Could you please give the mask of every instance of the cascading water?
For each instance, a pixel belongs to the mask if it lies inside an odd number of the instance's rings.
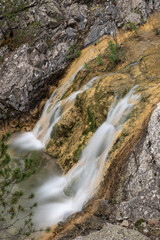
[[[10,142],[10,146],[17,149],[17,147],[21,150],[29,150],[27,151],[36,150],[40,150],[44,148],[48,141],[50,137],[53,127],[60,119],[73,105],[77,95],[84,92],[85,91],[93,86],[100,78],[101,77],[95,77],[92,79],[78,91],[75,92],[68,97],[66,99],[62,100],[63,95],[74,80],[77,74],[82,68],[82,66],[67,83],[63,86],[62,86],[54,92],[53,93],[50,98],[46,103],[41,117],[39,121],[37,123],[32,132],[29,132],[18,135],[14,140]]]
[[[108,113],[107,119],[97,130],[86,147],[83,151],[80,159],[78,163],[68,174],[64,176],[54,177],[45,183],[36,190],[36,195],[39,205],[35,212],[34,221],[38,227],[52,225],[65,218],[75,212],[80,211],[87,200],[92,197],[100,183],[106,159],[114,141],[116,133],[119,131],[123,124],[126,120],[134,105],[134,101],[139,99],[139,96],[134,94],[135,86],[127,95],[116,104],[115,102]],[[43,223],[41,222],[41,216],[43,216]]]
[[[52,225],[64,219],[73,213],[81,210],[86,201],[93,196],[101,180],[106,159],[114,141],[116,135],[126,120],[134,105],[134,101],[139,99],[138,95],[134,94],[135,86],[126,96],[117,103],[116,99],[108,114],[106,121],[99,127],[82,153],[77,165],[69,171],[67,175],[62,176],[56,172],[55,175],[49,177],[36,187],[30,186],[30,192],[34,192],[36,196],[34,200],[38,202],[38,206],[35,211],[33,219],[36,227],[39,228]],[[85,91],[90,88],[99,81],[100,77],[96,77],[92,79],[78,91],[73,93],[68,97],[64,99],[62,98],[65,92],[74,80],[77,72],[66,84],[55,91],[47,102],[41,117],[32,132],[22,134],[14,139],[10,144],[10,147],[29,151],[38,150],[44,148],[48,141],[53,127],[61,118],[73,105],[77,95]],[[31,177],[30,181],[34,182]]]

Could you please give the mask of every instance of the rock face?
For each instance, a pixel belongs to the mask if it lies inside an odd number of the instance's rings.
[[[160,237],[160,187],[159,189],[160,181],[160,157],[159,153],[160,145],[160,103],[159,103],[153,113],[149,122],[146,135],[144,140],[135,150],[129,158],[128,162],[122,183],[119,193],[116,200],[121,202],[118,204],[116,209],[110,217],[111,220],[121,221],[124,219],[128,219],[135,223],[145,231],[148,224],[157,227],[157,237]]]
[[[115,240],[148,240],[150,239],[146,237],[138,232],[134,230],[127,229],[120,226],[109,224],[107,224],[107,225],[103,227],[103,229],[97,232],[94,232],[90,234],[89,235],[84,237],[81,236],[76,238],[75,240],[106,240],[104,239]]]
[[[105,34],[111,34],[117,30],[117,28],[128,22],[135,22],[138,24],[146,20],[150,13],[155,9],[159,9],[160,3],[158,0],[154,0],[146,1],[142,0],[126,1],[122,0],[118,1],[93,1],[91,4],[90,1],[75,1],[66,0],[62,1],[49,1],[41,3],[38,1],[30,1],[27,13],[19,13],[18,17],[12,24],[15,31],[15,39],[9,39],[10,42],[15,41],[16,43],[15,49],[11,51],[9,41],[3,41],[3,35],[0,31],[0,55],[1,59],[0,72],[0,118],[7,116],[14,116],[16,112],[25,112],[34,105],[35,102],[42,97],[44,88],[46,90],[49,84],[58,81],[58,76],[63,73],[69,62],[66,56],[70,57],[70,46],[75,45],[74,50],[76,53],[77,44],[81,45],[81,47],[85,46],[95,41],[101,36]],[[7,35],[8,29],[7,24],[3,20],[2,29]],[[23,25],[30,31],[23,34],[19,33]],[[19,40],[21,46],[16,45]],[[20,17],[21,21],[17,21]]]

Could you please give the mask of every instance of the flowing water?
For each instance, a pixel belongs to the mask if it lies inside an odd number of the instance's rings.
[[[53,127],[73,105],[78,94],[82,93],[93,86],[96,82],[97,83],[100,78],[101,77],[95,77],[92,79],[85,85],[79,90],[75,92],[68,97],[64,99],[63,98],[64,95],[66,91],[72,83],[74,80],[77,74],[82,68],[82,66],[65,85],[60,87],[54,92],[46,103],[41,117],[39,121],[37,123],[32,132],[29,132],[21,134],[12,141],[11,144],[12,148],[16,148],[17,150],[17,145],[19,149],[31,151],[35,150],[39,150],[45,148],[47,142],[50,138],[50,137]]]
[[[38,206],[35,211],[33,219],[36,227],[38,228],[52,225],[64,219],[73,213],[81,210],[83,206],[93,195],[97,189],[100,183],[108,154],[114,142],[117,132],[121,129],[123,124],[124,124],[133,108],[135,101],[139,99],[139,96],[135,94],[135,87],[130,90],[130,91],[125,97],[118,101],[116,99],[109,111],[106,120],[96,131],[82,153],[77,165],[70,170],[68,174],[64,175],[58,170],[55,164],[53,165],[53,161],[50,161],[47,168],[39,170],[37,174],[33,176],[23,185],[24,189],[28,189],[28,192],[35,192],[35,197],[34,201],[38,201]],[[82,93],[90,88],[100,80],[100,78],[96,77],[92,79],[78,91],[73,93],[68,97],[64,99],[63,98],[65,92],[74,80],[77,72],[64,86],[55,91],[47,102],[41,117],[32,132],[21,134],[10,141],[10,148],[14,149],[18,152],[25,151],[34,151],[44,149],[50,137],[53,127],[73,105],[77,95]]]
[[[73,168],[70,171],[67,175],[54,177],[47,181],[41,186],[36,190],[36,195],[39,205],[35,213],[34,220],[37,226],[41,226],[42,222],[40,217],[43,216],[43,226],[51,225],[56,223],[61,220],[63,220],[68,216],[75,212],[80,211],[87,200],[92,197],[98,187],[101,180],[106,159],[114,141],[116,133],[119,131],[123,124],[126,120],[134,105],[134,101],[139,99],[139,96],[134,94],[134,87],[126,96],[117,103],[115,102],[108,113],[106,121],[99,127],[82,153],[79,161],[77,165]]]

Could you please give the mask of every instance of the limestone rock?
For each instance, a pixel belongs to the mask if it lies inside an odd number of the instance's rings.
[[[126,220],[124,220],[121,224],[122,227],[128,227],[129,226],[129,222]]]
[[[117,225],[107,224],[108,225],[104,226],[102,230],[95,232],[92,233],[87,236],[81,236],[76,238],[75,240],[106,240],[104,239],[115,240],[148,240],[150,239],[146,237],[140,233],[134,230],[126,229],[122,227]]]
[[[155,9],[159,9],[160,3],[158,0],[150,1],[141,0],[125,1],[127,0],[113,1],[106,1],[101,3],[94,1],[92,5],[85,1],[72,0],[54,1],[34,1],[30,0],[28,6],[28,12],[19,12],[19,18],[16,18],[11,24],[13,29],[21,30],[23,26],[30,31],[32,42],[23,36],[16,36],[23,39],[23,45],[18,46],[12,52],[4,42],[0,48],[0,71],[1,75],[0,82],[0,111],[0,118],[4,118],[1,116],[5,113],[9,116],[14,116],[16,112],[27,112],[30,107],[41,98],[51,82],[58,81],[57,77],[64,72],[69,63],[66,57],[70,47],[80,42],[82,47],[92,43],[105,34],[112,34],[116,31],[118,27],[129,21],[133,21],[139,24],[146,20],[150,13]],[[7,35],[9,27],[4,19],[0,32],[0,43],[3,42],[3,32]],[[42,94],[35,94],[37,90]]]
[[[114,213],[110,218],[119,220],[120,217],[129,219],[134,222],[138,221],[140,219],[147,222],[152,225],[159,225],[160,213],[159,209],[160,203],[160,191],[159,187],[160,181],[160,173],[159,175],[160,163],[159,153],[160,145],[160,102],[156,108],[153,112],[150,120],[148,125],[147,132],[144,142],[136,149],[134,154],[131,154],[127,167],[127,172],[124,174],[125,176],[121,191],[122,194],[121,199],[122,197],[121,204],[117,205],[117,209]]]

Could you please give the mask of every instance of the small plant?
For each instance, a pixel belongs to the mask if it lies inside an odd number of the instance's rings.
[[[37,205],[37,203],[30,202],[31,199],[34,198],[34,194],[29,194],[31,195],[25,197],[23,192],[18,188],[18,184],[30,176],[35,172],[35,162],[31,159],[28,158],[24,160],[24,165],[21,169],[19,166],[13,168],[13,163],[10,157],[7,152],[7,147],[6,142],[11,133],[7,133],[6,135],[3,135],[0,141],[0,239],[24,239],[32,234],[35,230],[32,222],[33,210]],[[15,224],[20,223],[22,227],[19,227]],[[24,202],[25,200],[25,204],[22,203],[22,198]]]
[[[118,63],[124,60],[124,51],[117,42],[118,41],[113,42],[115,41],[109,41],[108,47],[109,51],[108,56],[109,59],[112,64]]]
[[[86,62],[84,64],[84,68],[88,71],[90,71],[90,68]]]
[[[102,70],[102,72],[104,72],[108,70],[108,67],[104,67]]]
[[[88,118],[89,130],[92,132],[94,132],[95,128],[93,119],[93,115],[90,109],[90,107],[88,107],[87,110]]]
[[[66,57],[67,59],[72,60],[79,57],[81,53],[81,51],[79,45],[71,45],[69,49]]]
[[[139,228],[138,227],[145,221],[141,218],[138,220],[137,221],[135,224],[135,227]]]
[[[0,26],[2,34],[3,34],[4,39],[7,39],[6,33],[4,32],[2,27],[1,26],[5,23],[6,23],[9,29],[10,37],[13,37],[14,34],[12,24],[16,22],[19,17],[19,13],[23,11],[24,12],[26,12],[26,10],[29,4],[29,1],[27,0],[11,0],[5,1],[7,0],[1,0],[0,5],[0,13],[1,17],[2,25]]]
[[[139,14],[140,14],[139,10],[134,10],[134,13]]]
[[[100,55],[101,54],[98,54],[96,60],[97,58],[98,65],[101,66],[103,65],[102,59]]]
[[[155,33],[157,36],[160,35],[160,29],[159,28],[155,28]]]
[[[132,22],[130,22],[126,24],[126,29],[132,31],[137,35],[138,34],[137,29],[138,29],[136,25],[136,23]]]
[[[2,119],[7,119],[7,114],[3,111],[2,110],[1,115]],[[1,61],[1,63],[2,63],[2,62]]]

